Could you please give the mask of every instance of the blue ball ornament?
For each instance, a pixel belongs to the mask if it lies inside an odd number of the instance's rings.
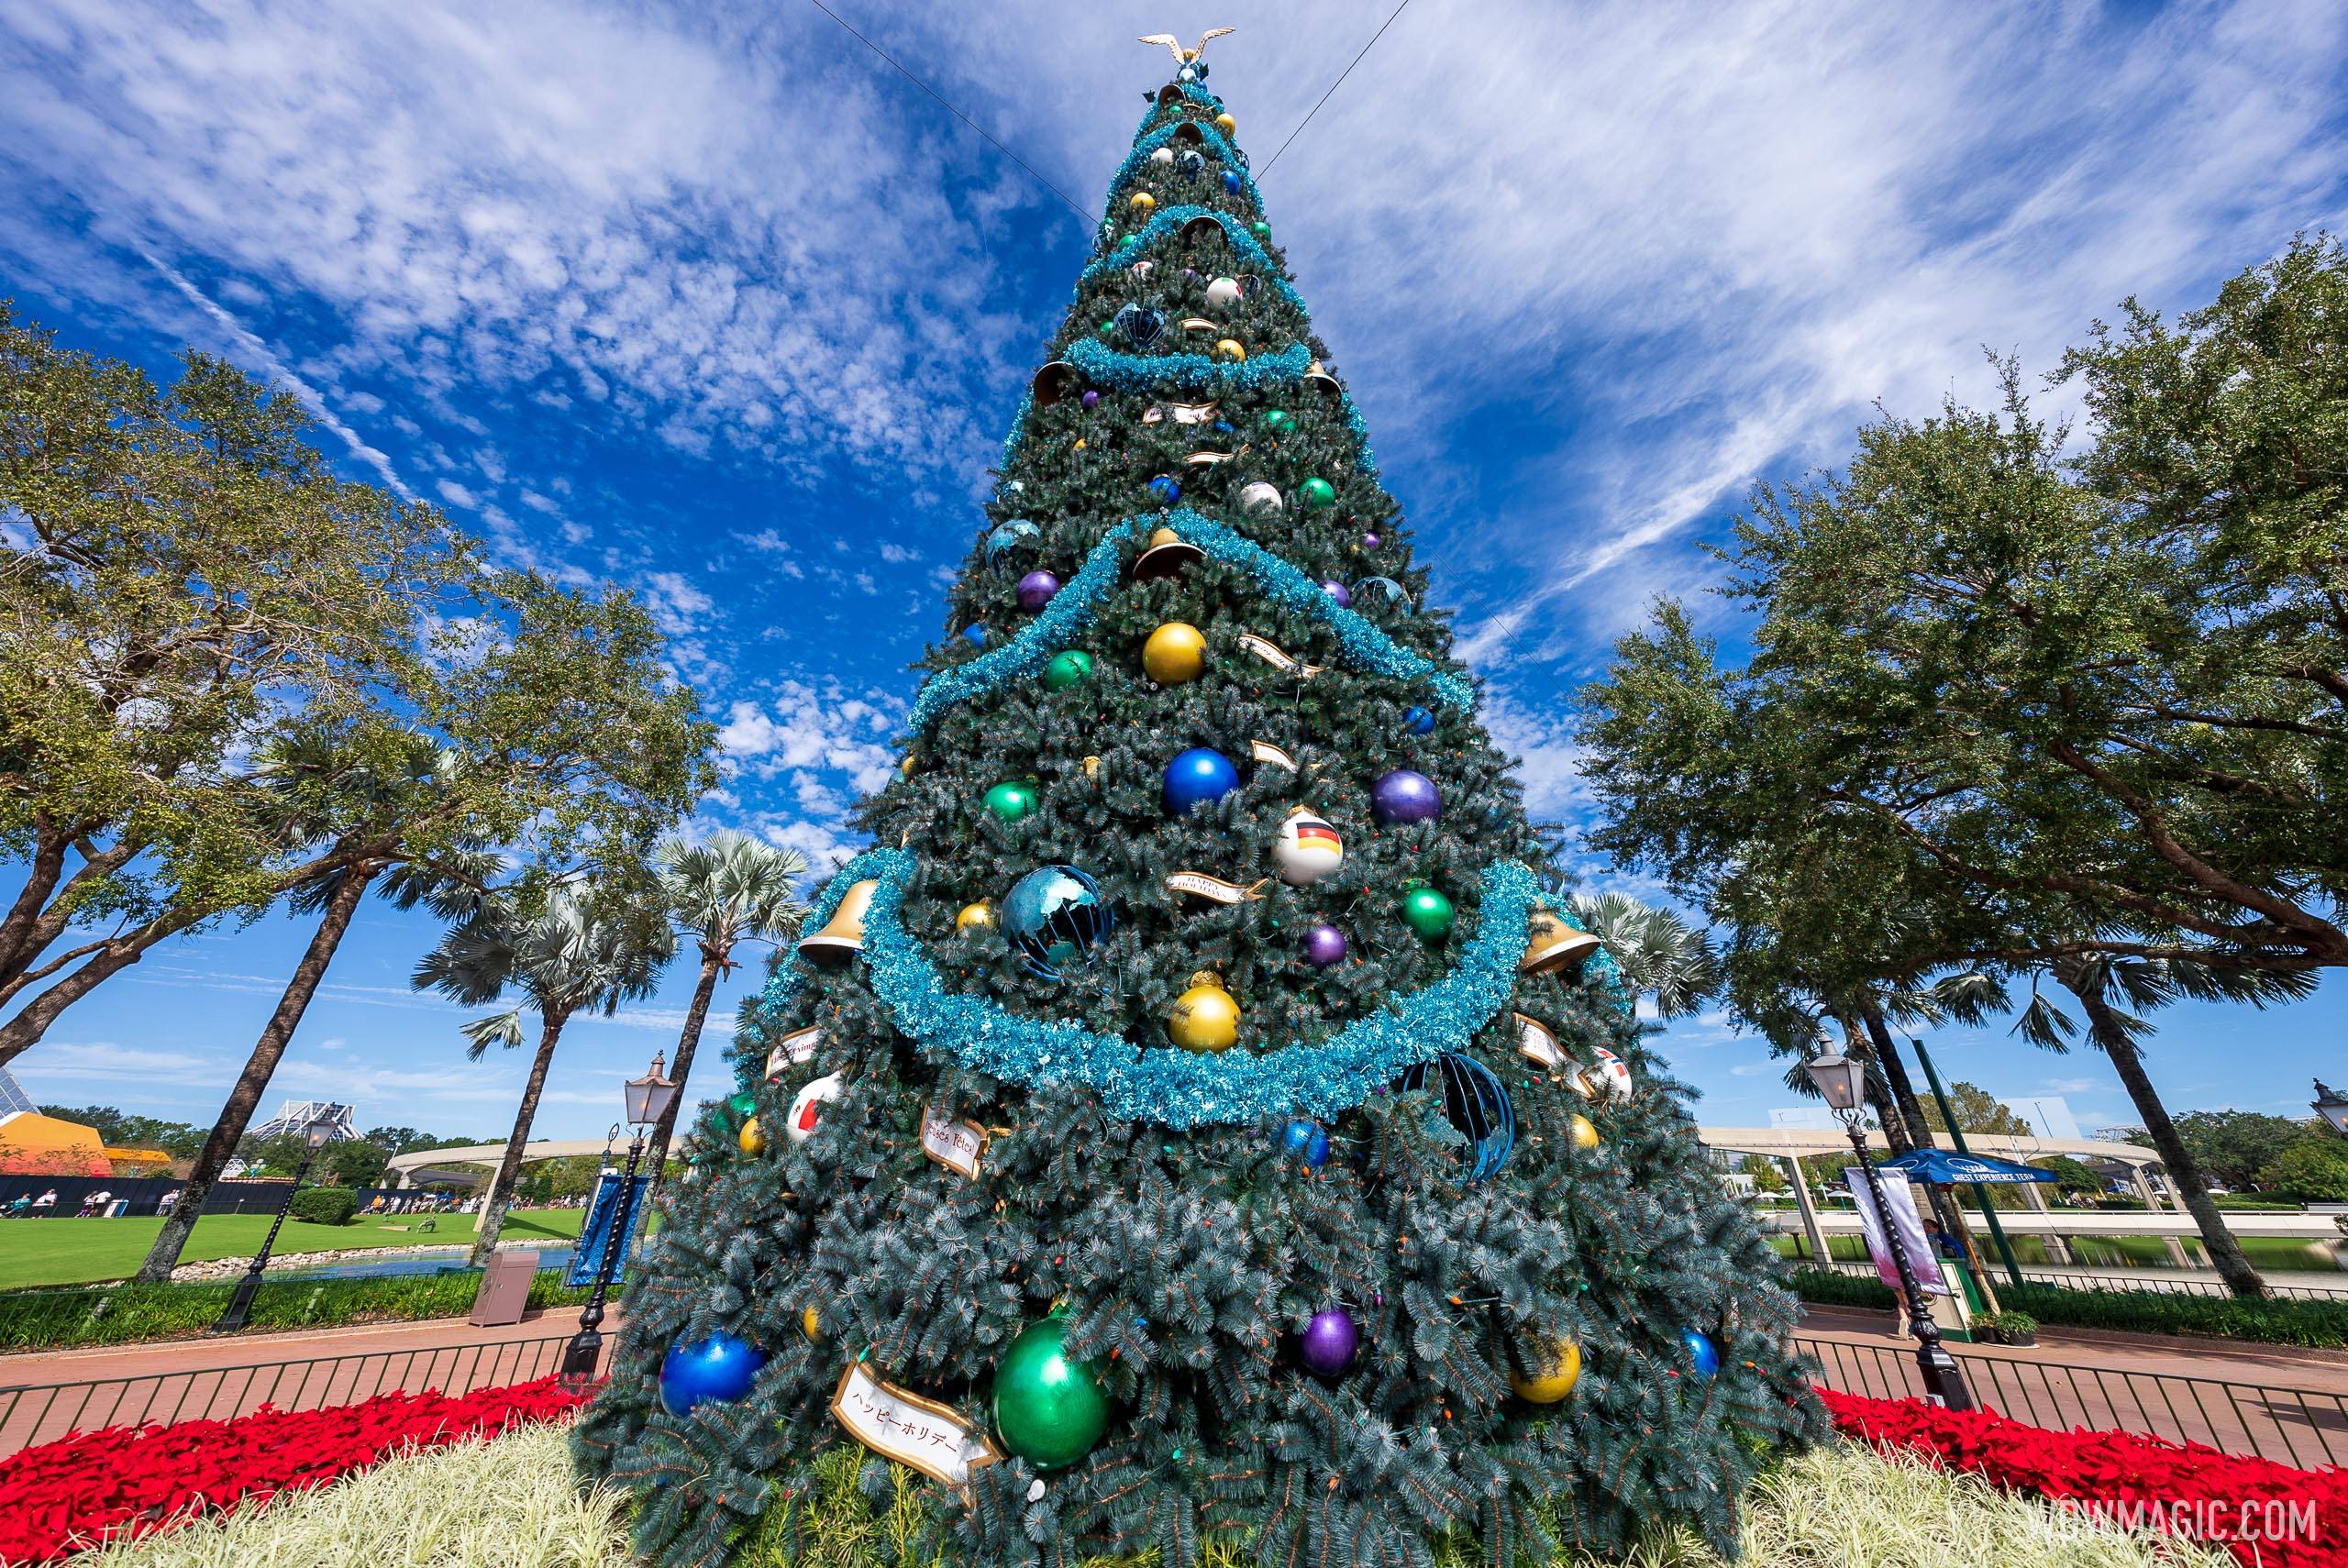
[[[1301,1159],[1306,1167],[1317,1169],[1326,1164],[1330,1152],[1330,1143],[1325,1128],[1315,1120],[1301,1117],[1290,1120],[1283,1130],[1282,1142],[1285,1152]]]
[[[1211,748],[1198,747],[1181,752],[1168,764],[1164,773],[1163,794],[1166,809],[1174,815],[1183,815],[1202,805],[1209,804],[1240,787],[1237,770],[1229,758]]]
[[[974,624],[963,628],[961,635],[966,640],[977,646],[984,646],[988,635],[987,628],[983,624]]]
[[[1403,717],[1404,725],[1412,734],[1423,736],[1432,734],[1435,726],[1435,719],[1431,711],[1423,706],[1412,706],[1407,710]]]
[[[1711,1379],[1718,1374],[1721,1364],[1720,1354],[1712,1341],[1700,1331],[1691,1328],[1681,1331],[1678,1340],[1690,1357],[1696,1375],[1704,1379]]]
[[[764,1353],[748,1342],[721,1331],[697,1342],[672,1345],[664,1357],[659,1376],[659,1395],[664,1407],[672,1416],[684,1417],[693,1405],[707,1400],[730,1402],[745,1397],[768,1358]]]
[[[1225,171],[1223,177],[1224,185],[1227,193],[1235,195],[1242,193],[1243,182],[1239,174],[1235,171]]]
[[[998,920],[1005,936],[1024,957],[1029,970],[1047,979],[1059,980],[1061,966],[1083,961],[1113,928],[1112,911],[1091,876],[1069,864],[1044,866],[1022,877],[1003,898]]]
[[[1163,504],[1171,505],[1179,501],[1182,492],[1179,482],[1168,475],[1159,475],[1153,478],[1148,484],[1149,492],[1153,498]]]

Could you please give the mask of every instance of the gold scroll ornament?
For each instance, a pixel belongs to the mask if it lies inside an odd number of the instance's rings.
[[[859,1360],[847,1367],[830,1404],[833,1416],[848,1433],[874,1452],[954,1486],[966,1487],[973,1472],[1002,1458],[982,1431],[949,1406],[914,1394],[878,1378]]]
[[[1296,673],[1300,679],[1308,679],[1322,672],[1322,668],[1299,661],[1268,639],[1252,633],[1244,633],[1237,637],[1241,646],[1265,662],[1282,671]]]
[[[990,1136],[985,1129],[974,1121],[948,1117],[934,1106],[925,1106],[921,1127],[922,1145],[926,1157],[972,1180],[978,1176]]]
[[[770,1082],[780,1078],[787,1069],[812,1060],[822,1042],[822,1032],[819,1026],[805,1028],[781,1037],[770,1050],[767,1062],[766,1075]]]
[[[1271,743],[1261,740],[1250,741],[1250,753],[1252,760],[1279,767],[1290,772],[1299,771],[1299,765],[1290,754]]]
[[[1180,871],[1168,876],[1166,884],[1169,890],[1227,905],[1261,899],[1268,879],[1260,879],[1244,886],[1202,872]]]

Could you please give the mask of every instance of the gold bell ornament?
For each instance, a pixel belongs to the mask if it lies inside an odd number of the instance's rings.
[[[1168,1032],[1175,1043],[1184,1049],[1207,1054],[1222,1053],[1236,1043],[1240,1008],[1225,988],[1219,976],[1212,971],[1199,971],[1191,977],[1191,987],[1178,999],[1168,1021]]]
[[[955,923],[958,931],[979,930],[991,930],[997,924],[993,905],[985,900],[967,904],[958,912]]]
[[[1596,935],[1574,928],[1554,911],[1539,907],[1529,918],[1527,945],[1518,966],[1519,974],[1542,974],[1578,966],[1601,945]]]
[[[1134,580],[1146,580],[1172,576],[1187,567],[1204,558],[1204,551],[1196,546],[1184,542],[1171,527],[1159,527],[1150,535],[1147,547],[1135,561],[1132,572]]]
[[[1514,1395],[1531,1404],[1547,1405],[1558,1403],[1568,1396],[1578,1381],[1581,1356],[1576,1342],[1560,1338],[1551,1342],[1538,1366],[1529,1374],[1510,1373],[1510,1385]]]
[[[878,888],[878,879],[869,878],[853,883],[825,926],[798,942],[797,950],[813,960],[828,965],[840,965],[860,951],[864,919]]]
[[[1184,684],[1202,673],[1206,643],[1202,634],[1194,626],[1183,622],[1170,622],[1157,627],[1146,641],[1142,655],[1143,668],[1149,679],[1162,686]]]

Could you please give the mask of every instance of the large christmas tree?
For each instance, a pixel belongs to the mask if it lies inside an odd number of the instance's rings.
[[[1100,243],[1014,424],[994,497],[914,708],[902,777],[862,809],[874,845],[831,879],[739,1052],[744,1090],[703,1119],[703,1153],[627,1297],[628,1331],[610,1383],[577,1430],[581,1464],[637,1489],[639,1546],[658,1564],[716,1563],[773,1511],[802,1505],[822,1452],[857,1441],[932,1474],[933,1549],[980,1564],[1051,1563],[1160,1547],[1170,1568],[1191,1563],[1207,1531],[1234,1532],[1268,1563],[1422,1563],[1454,1531],[1497,1565],[1574,1543],[1611,1550],[1645,1524],[1684,1521],[1727,1543],[1738,1492],[1772,1449],[1822,1430],[1784,1338],[1794,1311],[1770,1251],[1709,1168],[1608,955],[1562,915],[1509,759],[1491,745],[1365,433],[1273,244],[1246,162],[1195,50],[1153,102],[1113,182]]]

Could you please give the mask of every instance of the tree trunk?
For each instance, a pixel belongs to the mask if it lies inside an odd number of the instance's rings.
[[[1869,1063],[1877,1069],[1866,1074],[1864,1086],[1868,1104],[1875,1111],[1890,1155],[1896,1156],[1913,1151],[1916,1146],[1899,1108],[1889,1091],[1888,1073],[1882,1069],[1882,1058],[1845,1020],[1847,1051],[1852,1056]]]
[[[145,953],[162,941],[191,927],[219,911],[204,910],[172,912],[109,942],[75,969],[38,994],[0,1030],[0,1066],[4,1066],[38,1042],[59,1015],[116,973],[139,961]]]
[[[481,1268],[494,1251],[521,1168],[524,1149],[559,1040],[569,1013],[543,1012],[541,1038],[500,1166],[482,1207],[476,1242],[468,1261],[469,1267]]]
[[[2267,1294],[2264,1280],[2247,1260],[2212,1201],[2203,1172],[2181,1139],[2149,1077],[2127,1030],[2095,986],[2081,983],[2065,966],[2057,968],[2056,977],[2078,999],[2088,1018],[2091,1038],[2110,1060],[2135,1106],[2177,1192],[2197,1225],[2211,1262],[2233,1296],[2261,1298]]]
[[[232,1157],[292,1037],[377,871],[354,868],[331,895],[309,944],[254,1047],[181,1190],[180,1197],[136,1276],[142,1283],[168,1282],[213,1186]]]
[[[648,1200],[658,1193],[665,1159],[684,1099],[684,1088],[705,1021],[706,1012],[728,954],[703,943],[701,971],[669,1074],[679,1086],[678,1093],[653,1129],[648,1153]]]
[[[75,831],[44,824],[38,827],[25,884],[0,925],[0,996],[13,996],[41,955],[70,926],[73,917],[74,895],[86,885],[104,878],[136,858],[141,845],[136,841],[119,843],[88,856],[69,878],[62,874],[65,852],[74,845]]]

